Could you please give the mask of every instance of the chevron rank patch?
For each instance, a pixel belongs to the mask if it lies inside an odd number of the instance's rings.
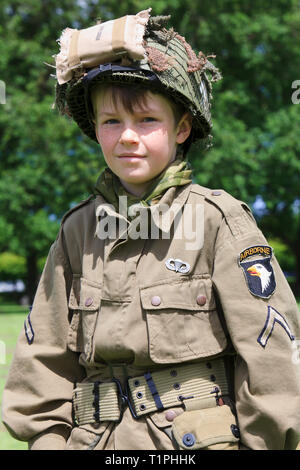
[[[32,307],[30,307],[30,311],[26,319],[25,318],[24,326],[25,334],[27,341],[29,345],[33,343],[34,337],[34,332],[31,321],[30,316],[30,312],[31,314]]]
[[[276,283],[273,269],[271,264],[272,254],[272,248],[264,245],[255,245],[247,248],[240,253],[239,260],[239,264],[244,273],[248,288],[253,295],[267,299],[271,297],[276,287]]]
[[[268,306],[268,311],[266,320],[263,328],[257,340],[260,345],[264,348],[266,347],[268,341],[271,336],[275,326],[275,323],[279,325],[284,329],[291,341],[296,340],[286,320],[283,315],[278,312],[274,307]]]

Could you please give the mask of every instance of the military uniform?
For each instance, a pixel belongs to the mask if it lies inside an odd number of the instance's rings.
[[[251,449],[295,449],[299,440],[300,426],[300,383],[299,364],[295,357],[295,344],[300,335],[299,314],[296,303],[286,280],[269,246],[258,228],[248,207],[222,191],[213,191],[194,184],[189,184],[179,188],[169,188],[156,206],[146,208],[148,220],[159,233],[159,238],[129,237],[138,219],[126,220],[124,232],[118,222],[115,237],[99,237],[99,224],[105,217],[120,222],[120,215],[100,196],[85,201],[65,216],[57,239],[51,248],[30,315],[20,336],[3,397],[3,421],[17,439],[29,441],[32,449],[195,449],[199,448],[234,449],[241,445]],[[119,419],[105,421],[94,418],[88,423],[75,425],[72,398],[74,387],[98,383],[111,384],[115,378],[122,388],[129,376],[134,388],[145,373],[150,373],[153,401],[157,409],[148,413],[141,391],[132,395],[131,406],[135,411],[144,409],[138,420],[133,417],[127,402]],[[188,381],[181,401],[171,400],[162,409],[158,404],[170,390],[161,393],[157,372],[164,371],[175,378],[169,388],[175,389],[180,399],[180,373],[196,366],[202,378],[201,387],[210,387],[212,399],[195,400]],[[204,230],[195,246],[188,232],[183,237],[167,236],[178,221],[187,215],[193,226]],[[224,363],[227,384],[216,390],[214,386],[220,383],[220,373],[213,374],[215,360]],[[270,275],[263,287],[261,278],[253,272],[264,266]],[[171,210],[160,217],[153,213],[163,206]],[[236,420],[226,412],[230,408],[237,413]],[[97,406],[91,402],[87,407],[97,411]],[[100,399],[100,415],[104,408]]]
[[[19,339],[3,397],[3,420],[13,435],[30,443],[31,449],[236,449],[240,447],[254,449],[294,449],[299,441],[300,378],[296,346],[299,336],[299,315],[296,302],[269,246],[259,230],[248,207],[221,191],[212,191],[190,183],[187,162],[172,164],[151,183],[154,188],[124,214],[114,203],[124,191],[114,175],[104,172],[99,184],[101,194],[84,202],[65,216],[57,239],[51,248],[32,308]],[[207,146],[212,126],[210,111],[212,84],[220,78],[220,73],[202,52],[196,54],[181,35],[165,28],[166,17],[150,17],[151,9],[81,30],[66,28],[60,39],[61,51],[56,57],[56,103],[59,110],[70,115],[86,135],[97,141],[90,93],[93,87],[103,83],[131,86],[161,93],[187,110],[192,118],[192,131],[182,150],[184,156],[190,143],[199,140]]]

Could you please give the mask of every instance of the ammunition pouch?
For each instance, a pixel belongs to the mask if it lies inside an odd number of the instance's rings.
[[[229,406],[225,404],[221,406],[184,412],[175,418],[172,424],[172,433],[180,449],[191,450],[199,449],[208,450],[238,450],[239,446],[239,432],[235,418]]]

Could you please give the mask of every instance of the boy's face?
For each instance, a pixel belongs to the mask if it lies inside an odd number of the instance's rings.
[[[161,95],[146,92],[145,101],[142,107],[137,105],[133,109],[133,114],[126,111],[121,103],[114,106],[110,89],[104,91],[100,88],[92,96],[96,116],[95,125],[96,135],[108,166],[119,178],[123,186],[132,194],[140,196],[146,191],[152,179],[159,175],[175,158],[176,154],[177,144],[183,143],[189,136],[191,128],[189,115],[185,114],[176,126],[173,112],[168,100]]]

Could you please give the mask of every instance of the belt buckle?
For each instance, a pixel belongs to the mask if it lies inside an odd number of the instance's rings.
[[[120,421],[123,415],[124,407],[127,405],[134,419],[138,419],[139,418],[136,413],[133,404],[132,404],[129,396],[129,392],[128,379],[126,380],[125,385],[125,392],[123,389],[121,383],[118,379],[114,378],[111,380],[116,383],[118,391],[119,396],[121,400],[121,407],[122,405],[120,416]]]

